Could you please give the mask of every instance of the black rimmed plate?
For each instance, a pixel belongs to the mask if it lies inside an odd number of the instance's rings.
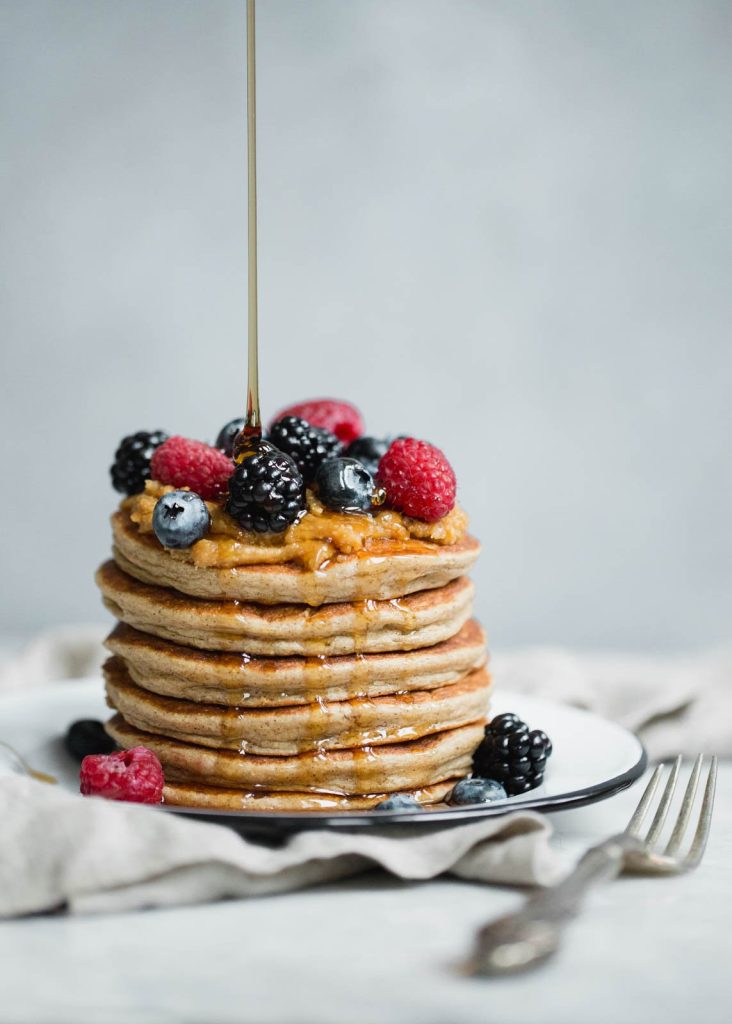
[[[584,805],[604,799],[630,786],[644,772],[648,758],[639,739],[626,729],[597,715],[538,697],[497,692],[491,706],[494,714],[513,710],[532,727],[543,729],[552,739],[554,750],[547,767],[544,784],[533,792],[495,803],[473,807],[451,807],[442,805],[420,811],[384,812],[367,811],[282,813],[269,811],[213,812],[198,809],[168,808],[172,813],[233,827],[241,833],[274,840],[305,829],[341,829],[350,831],[395,825],[421,828],[443,828],[489,816],[500,815],[519,808],[550,812]],[[11,743],[37,770],[54,774],[65,787],[78,791],[78,766],[64,750],[61,739],[71,721],[83,718],[105,719],[109,714],[100,679],[60,682],[0,698],[0,739]]]

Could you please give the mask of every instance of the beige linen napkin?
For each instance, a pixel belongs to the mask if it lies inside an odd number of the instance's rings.
[[[157,808],[87,798],[30,779],[7,776],[0,781],[0,917],[11,917],[63,908],[73,913],[115,912],[281,892],[342,878],[379,866],[402,880],[428,879],[446,873],[473,880],[512,885],[547,885],[559,879],[566,867],[565,858],[549,846],[550,828],[546,819],[532,812],[522,812],[437,831],[390,828],[377,832],[303,831],[275,849],[246,839],[227,827],[192,821]]]
[[[530,693],[593,711],[639,734],[652,760],[681,754],[692,756],[698,753],[732,756],[732,648],[725,647],[692,654],[656,655],[615,652],[580,652],[556,647],[501,652],[492,659],[491,666],[497,686],[508,691]]]

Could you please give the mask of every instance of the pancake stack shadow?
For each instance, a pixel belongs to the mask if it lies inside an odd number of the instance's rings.
[[[123,510],[113,516],[114,559],[101,566],[96,576],[105,604],[119,622],[106,641],[111,655],[103,668],[108,702],[116,712],[106,728],[121,747],[145,745],[157,753],[166,773],[166,803],[226,810],[350,810],[373,807],[394,792],[408,793],[427,805],[444,799],[458,778],[468,774],[485,726],[491,686],[483,630],[472,617],[473,585],[464,574],[480,552],[472,537],[448,548],[431,545],[373,558],[352,556],[318,572],[289,565],[260,565],[204,570],[162,547],[153,536],[139,533]]]

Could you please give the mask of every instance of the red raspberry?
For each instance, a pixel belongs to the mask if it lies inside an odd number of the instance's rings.
[[[151,460],[151,477],[161,483],[170,484],[178,488],[183,487],[189,488],[205,500],[215,499],[227,490],[228,481],[235,467],[233,461],[221,451],[201,442],[184,438],[180,436],[173,436],[156,449]]]
[[[305,401],[288,407],[277,414],[272,421],[271,426],[286,416],[296,416],[305,420],[312,426],[323,428],[333,433],[338,439],[347,444],[363,435],[366,426],[358,409],[349,403],[332,399],[318,399]]]
[[[456,481],[454,472],[442,451],[427,442],[411,438],[402,438],[394,441],[378,463],[377,482],[386,489],[388,504],[409,516],[430,522],[440,519],[454,507],[456,495]]]
[[[82,794],[100,796],[113,800],[154,804],[162,803],[164,780],[163,769],[157,756],[143,745],[126,750],[117,751],[110,754],[88,755],[82,761],[80,771],[80,790]]]

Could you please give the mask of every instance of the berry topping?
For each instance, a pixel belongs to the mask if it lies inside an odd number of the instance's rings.
[[[306,484],[309,485],[322,462],[340,455],[344,447],[337,437],[329,431],[310,424],[297,416],[286,416],[275,423],[270,430],[269,439],[275,447],[289,455],[295,462]]]
[[[208,531],[211,521],[208,509],[201,497],[193,492],[180,490],[167,493],[158,500],[154,508],[152,522],[154,532],[162,545],[167,548],[186,548],[202,538]]]
[[[142,803],[158,804],[162,802],[164,781],[163,769],[156,755],[143,745],[131,749],[105,754],[85,756],[80,769],[80,790],[83,795],[104,797],[114,800]]]
[[[360,462],[349,458],[335,458],[324,462],[320,465],[313,482],[313,489],[323,504],[330,509],[341,512],[358,512],[368,511],[371,507],[375,485],[373,478]]]
[[[246,457],[236,468],[229,482],[229,496],[226,508],[228,512],[243,528],[260,532],[281,532],[297,518],[304,506],[304,481],[292,458],[284,453],[274,452]]]
[[[422,810],[420,803],[415,797],[407,794],[397,793],[385,799],[375,806],[374,810],[385,811],[405,811]]]
[[[89,719],[74,721],[69,727],[64,738],[64,745],[69,754],[80,762],[87,755],[102,754],[108,754],[115,750],[116,745],[113,739],[107,734],[101,721]]]
[[[215,447],[221,450],[227,455],[231,457],[233,452],[234,441],[243,428],[246,422],[246,417],[239,417],[230,421],[221,428],[216,440]]]
[[[390,440],[366,436],[358,438],[349,445],[344,454],[348,457],[358,460],[374,477],[377,472],[379,461],[389,448]]]
[[[509,795],[521,794],[537,787],[542,783],[547,760],[552,752],[552,745],[547,735],[541,730],[530,731],[528,725],[512,712],[495,717],[486,728],[484,738],[475,753],[473,761],[475,770],[501,783]]]
[[[410,438],[399,438],[392,443],[380,461],[376,480],[386,490],[387,500],[391,506],[409,516],[429,522],[435,521],[446,515],[455,506],[456,484],[454,472],[442,451],[427,442]]]
[[[272,425],[285,417],[292,416],[300,417],[313,426],[324,428],[333,434],[346,445],[364,433],[364,424],[360,413],[356,407],[349,403],[330,399],[318,399],[298,403],[283,410],[273,419]]]
[[[115,454],[115,460],[110,469],[113,485],[116,490],[129,496],[144,491],[145,482],[150,476],[150,464],[153,453],[168,438],[167,434],[161,431],[148,432],[140,431],[132,435],[125,437],[120,443]]]
[[[165,441],[155,452],[151,460],[151,475],[157,481],[180,488],[185,487],[189,488],[206,500],[213,500],[226,491],[229,478],[234,468],[231,459],[221,451],[201,442],[184,438],[179,436],[174,436]]]
[[[454,787],[449,797],[449,803],[453,805],[465,805],[487,803],[493,802],[507,798],[507,792],[503,785],[492,779],[475,776],[461,779]]]

